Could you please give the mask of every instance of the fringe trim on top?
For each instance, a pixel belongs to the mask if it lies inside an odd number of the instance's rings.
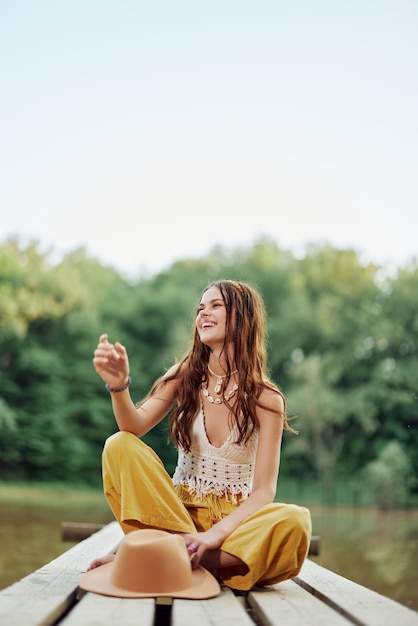
[[[202,500],[204,496],[210,495],[214,495],[234,504],[236,504],[241,501],[247,499],[251,492],[251,486],[245,483],[232,485],[216,483],[192,475],[179,477],[180,472],[175,472],[173,479],[174,486],[181,485],[187,488],[190,493]]]

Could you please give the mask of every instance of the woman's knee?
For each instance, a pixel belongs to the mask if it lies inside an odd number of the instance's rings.
[[[132,437],[136,437],[133,434],[125,431],[118,431],[108,437],[105,442],[105,449],[113,448],[118,447],[128,440]]]
[[[277,523],[280,527],[284,521],[287,525],[289,531],[295,536],[310,538],[311,532],[311,518],[309,510],[307,508],[293,504],[285,504],[284,509],[280,508]]]
[[[109,437],[105,442],[102,457],[102,461],[103,465],[118,465],[123,466],[127,465],[134,466],[138,468],[143,467],[150,467],[156,463],[163,465],[156,452],[134,434],[126,431],[118,431]]]
[[[305,534],[309,535],[311,531],[311,515],[308,509],[303,506],[300,506],[296,504],[289,504],[289,516],[293,523],[296,529]]]
[[[138,437],[132,433],[124,431],[118,431],[107,438],[104,445],[103,454],[103,458],[109,457],[113,457],[117,454],[121,453],[126,454],[133,447],[137,448],[141,443]]]

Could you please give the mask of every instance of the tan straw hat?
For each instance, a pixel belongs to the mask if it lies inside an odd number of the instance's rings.
[[[220,586],[210,572],[200,566],[193,570],[185,543],[181,536],[154,529],[144,529],[130,532],[124,537],[112,562],[91,570],[84,574],[79,584],[83,590],[105,595],[130,598],[163,596],[175,598],[204,599],[216,596],[220,593]]]

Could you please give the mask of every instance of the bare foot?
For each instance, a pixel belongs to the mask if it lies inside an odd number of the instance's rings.
[[[109,563],[113,561],[115,557],[115,554],[110,554],[103,557],[98,558],[92,561],[89,566],[87,570],[88,571],[92,570],[105,564]]]

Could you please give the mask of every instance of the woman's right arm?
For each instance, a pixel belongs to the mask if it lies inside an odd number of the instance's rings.
[[[136,407],[131,398],[128,387],[122,391],[110,393],[115,418],[120,430],[130,432],[140,437],[144,435],[165,417],[176,399],[179,380],[175,379],[162,384],[160,388],[139,407]],[[105,334],[100,337],[98,345],[94,353],[93,364],[98,374],[111,389],[118,389],[127,385],[129,374],[129,359],[125,348],[118,342],[111,344],[108,340],[108,336]]]

